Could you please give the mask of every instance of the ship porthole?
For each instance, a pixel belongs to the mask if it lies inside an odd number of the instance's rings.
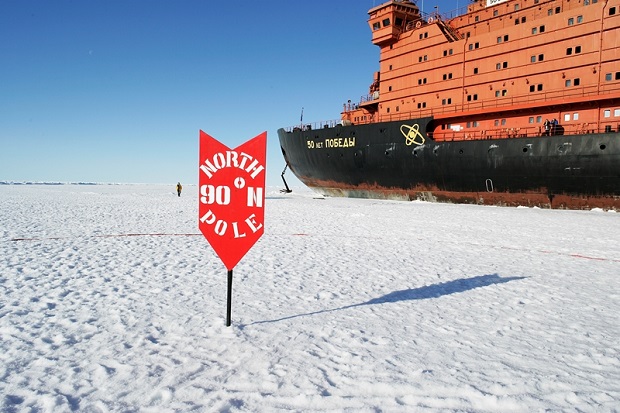
[[[389,151],[385,151],[385,155],[388,156],[389,156],[390,152],[389,154]]]
[[[414,150],[413,153],[414,157],[417,157],[417,150]]]
[[[459,154],[463,154],[464,153],[463,149],[460,149],[459,152]]]
[[[528,147],[523,147],[523,149],[522,149],[524,153],[528,152]]]
[[[601,144],[600,147],[601,150],[605,150],[606,149],[606,145],[605,144]]]

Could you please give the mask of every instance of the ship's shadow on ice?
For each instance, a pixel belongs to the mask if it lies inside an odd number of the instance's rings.
[[[422,287],[395,291],[365,302],[340,307],[293,315],[271,320],[266,320],[250,323],[250,325],[268,323],[282,321],[299,317],[314,315],[368,305],[373,305],[415,300],[430,299],[468,291],[497,284],[505,283],[526,278],[527,277],[501,277],[496,274],[485,275],[439,283]]]

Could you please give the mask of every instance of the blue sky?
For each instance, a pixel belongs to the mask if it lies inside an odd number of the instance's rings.
[[[339,119],[343,102],[358,100],[367,90],[378,67],[379,49],[371,43],[366,11],[382,2],[375,0],[304,1],[286,0],[247,1],[147,0],[1,0],[0,11],[0,181],[45,181],[135,183],[198,183],[198,138],[200,128],[232,149],[266,130],[268,140],[267,185],[281,185],[280,173],[284,167],[277,138],[277,128],[298,124],[303,106],[305,122]],[[432,11],[435,5],[446,11],[454,9],[451,2],[425,0],[424,11]],[[286,176],[292,185],[299,184],[289,171]]]

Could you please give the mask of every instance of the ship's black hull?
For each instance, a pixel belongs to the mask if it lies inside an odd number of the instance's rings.
[[[439,142],[431,139],[426,131],[432,123],[432,118],[336,127],[312,130],[278,131],[281,148],[285,159],[291,170],[304,184],[326,195],[372,198],[413,199],[466,203],[509,205],[522,205],[578,209],[598,207],[620,209],[620,133],[568,135],[477,140],[445,141]]]

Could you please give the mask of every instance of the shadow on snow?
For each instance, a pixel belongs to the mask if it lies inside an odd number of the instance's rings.
[[[271,320],[258,321],[248,324],[251,325],[276,322],[304,316],[309,316],[367,305],[394,303],[402,301],[417,300],[436,298],[453,294],[460,293],[479,288],[526,278],[527,277],[505,277],[503,278],[496,274],[490,274],[445,282],[417,288],[395,291],[362,303],[348,305],[341,307],[294,315]]]

